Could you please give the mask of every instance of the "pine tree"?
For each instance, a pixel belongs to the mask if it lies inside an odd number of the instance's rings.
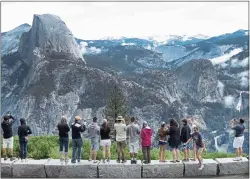
[[[123,116],[124,119],[127,119],[124,117],[126,117],[128,110],[126,103],[126,100],[121,90],[121,88],[120,90],[116,84],[110,93],[109,100],[107,105],[104,111],[104,116],[105,114],[106,119],[108,119],[108,123],[111,130],[111,134],[110,132],[111,138],[114,138],[114,128],[115,119],[119,116]]]

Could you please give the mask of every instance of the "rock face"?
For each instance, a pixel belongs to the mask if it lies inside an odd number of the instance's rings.
[[[78,178],[97,178],[97,167],[98,163],[94,164],[91,162],[84,160],[82,160],[80,164],[71,164],[71,162],[70,162],[66,165],[64,164],[62,165],[59,160],[55,160],[53,159],[49,161],[49,162],[45,164],[45,168],[46,172],[48,178],[73,178],[71,177]]]
[[[194,162],[195,161],[184,162],[185,171],[184,176],[186,177],[203,176],[216,176],[218,172],[218,163],[212,159],[203,159],[203,161],[204,167],[202,171],[198,170],[199,164],[199,162],[198,161]]]
[[[151,161],[151,164],[149,164],[143,165],[143,169],[142,176],[144,178],[179,178],[183,177],[183,174],[184,166],[182,162],[180,163],[173,163],[169,162],[165,163],[159,163],[159,161],[156,161],[155,160]]]
[[[248,95],[243,93],[243,106],[240,115],[235,109],[239,95],[239,91],[248,91],[248,49],[248,36],[244,35],[245,31],[241,31],[235,34],[203,40],[194,41],[177,45],[171,44],[163,45],[159,48],[154,48],[155,42],[150,40],[136,39],[107,40],[85,41],[78,39],[76,41],[72,33],[61,19],[55,15],[46,14],[42,15],[34,15],[33,23],[31,27],[26,24],[10,32],[2,33],[3,39],[2,57],[1,100],[1,110],[3,114],[9,111],[19,118],[24,117],[32,128],[34,135],[42,135],[53,134],[57,131],[55,127],[62,115],[66,115],[71,123],[75,115],[80,115],[89,122],[95,116],[102,120],[103,116],[103,111],[108,102],[109,94],[115,84],[121,88],[126,98],[129,108],[129,116],[136,116],[140,125],[145,119],[156,132],[161,121],[166,121],[170,118],[174,118],[180,121],[184,117],[194,117],[196,123],[201,129],[208,142],[207,146],[210,150],[214,150],[214,135],[210,132],[218,130],[217,136],[225,133],[229,128],[228,123],[231,118],[242,116],[248,118]],[[209,58],[230,57],[224,64],[214,64],[218,59],[209,60]],[[82,55],[83,47],[82,43],[87,43],[85,53]],[[220,143],[221,146],[233,139],[228,137],[226,143]],[[235,50],[241,51],[233,56]],[[17,122],[13,128],[16,133]],[[248,151],[247,142],[244,151]],[[228,148],[231,152],[233,149]]]
[[[48,162],[48,160],[30,160],[24,164],[21,160],[19,160],[13,164],[13,177],[16,178],[46,178],[46,173],[44,169],[44,164]]]
[[[100,178],[141,178],[141,170],[142,164],[140,164],[140,161],[137,161],[137,164],[130,165],[130,161],[126,161],[128,162],[124,164],[118,164],[116,161],[112,160],[111,160],[109,164],[104,163],[106,164],[101,163],[98,165],[99,177]]]
[[[248,174],[249,172],[249,160],[247,158],[243,157],[242,160],[244,161],[233,161],[233,159],[231,158],[216,159],[216,160],[219,164],[219,175],[231,175],[244,174]]]

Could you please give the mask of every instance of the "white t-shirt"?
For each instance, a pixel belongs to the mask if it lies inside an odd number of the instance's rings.
[[[116,141],[120,142],[121,141],[125,141],[126,139],[126,125],[121,123],[117,123],[115,124],[114,125],[114,129],[116,132]]]

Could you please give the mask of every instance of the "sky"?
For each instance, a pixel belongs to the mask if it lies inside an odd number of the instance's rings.
[[[117,38],[122,37],[136,37],[163,36],[171,34],[178,35],[191,35],[202,34],[208,36],[214,36],[235,31],[239,29],[248,29],[248,2],[1,2],[1,32],[8,31],[24,23],[32,24],[33,14],[43,14],[47,13],[57,15],[64,21],[75,37],[87,40],[93,39],[101,39],[109,37]]]

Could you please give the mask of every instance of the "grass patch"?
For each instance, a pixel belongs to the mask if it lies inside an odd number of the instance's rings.
[[[58,136],[31,136],[29,137],[28,148],[28,156],[29,158],[38,159],[45,159],[49,158],[58,159],[59,157],[59,140]],[[234,156],[236,155],[232,153],[210,152],[205,152],[207,153],[203,153],[202,157],[205,159],[226,158],[236,157]],[[87,160],[89,158],[90,142],[90,141],[85,139],[83,143],[82,158],[83,159]],[[19,156],[19,141],[17,136],[15,136],[14,139],[14,156],[17,157]],[[159,158],[159,149],[157,148],[152,148],[151,151],[151,159],[154,160],[158,160]],[[113,143],[111,147],[111,159],[115,159],[117,158],[116,149],[116,143]],[[166,150],[166,158],[169,160],[173,159],[172,158],[172,154],[170,150]],[[71,158],[72,154],[72,142],[70,139],[69,148],[69,158]],[[129,159],[129,148],[127,144],[126,149],[126,159]],[[101,147],[100,147],[97,158],[100,159],[102,158],[102,154]],[[138,153],[138,157],[141,161],[142,157],[142,152],[140,149]],[[183,159],[183,152],[181,152],[181,156]],[[248,156],[245,154],[243,154],[244,157]],[[192,156],[192,151],[191,153],[191,158]]]

